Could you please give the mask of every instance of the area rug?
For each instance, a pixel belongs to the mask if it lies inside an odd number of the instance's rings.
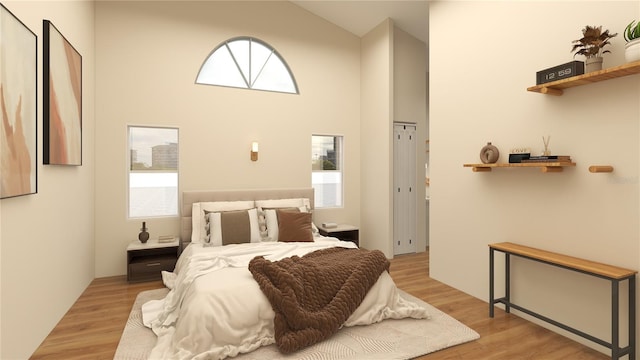
[[[387,320],[368,326],[345,327],[329,339],[292,354],[284,355],[279,352],[275,345],[266,346],[247,354],[242,354],[233,358],[240,360],[262,360],[266,359],[307,360],[317,359],[330,360],[373,360],[410,359],[453,346],[478,339],[479,334],[453,318],[425,302],[400,290],[401,296],[408,300],[419,303],[429,310],[432,318],[420,320],[415,319]],[[141,292],[137,297],[120,340],[114,360],[147,360],[156,340],[156,335],[142,324],[141,305],[147,301],[164,298],[169,289],[158,289]]]

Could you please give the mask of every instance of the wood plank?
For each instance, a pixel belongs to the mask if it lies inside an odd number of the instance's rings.
[[[547,162],[543,163],[539,162],[534,162],[532,163],[504,163],[482,164],[463,164],[464,167],[471,167],[473,172],[488,172],[492,170],[492,168],[540,168],[541,171],[545,173],[552,172],[563,172],[563,167],[572,166],[576,166],[576,163],[570,162]]]
[[[120,338],[135,299],[139,292],[164,287],[161,281],[131,284],[126,281],[126,276],[118,276],[95,279],[91,283],[30,358],[31,359],[113,359]]]
[[[483,168],[521,168],[523,167],[528,168],[551,167],[561,167],[576,166],[576,163],[572,162],[533,162],[529,163],[504,163],[482,164],[463,164],[464,167]]]
[[[637,273],[637,271],[589,260],[535,248],[509,242],[489,244],[489,247],[498,250],[505,252],[524,256],[575,269],[598,275],[612,279],[622,279],[627,278]]]
[[[398,256],[391,260],[390,274],[399,288],[429,303],[477,331],[482,337],[475,341],[445,349],[417,358],[421,360],[482,359],[499,360],[528,359],[563,360],[569,359],[596,360],[610,359],[608,356],[514,315],[497,308],[493,319],[488,317],[488,303],[480,300],[429,277],[429,251],[420,253]],[[132,305],[139,292],[163,287],[162,282],[128,284],[125,276],[95,279],[30,358],[33,359],[63,359],[67,360],[86,359],[112,359],[114,355]],[[103,321],[104,311],[109,313],[109,321]],[[84,331],[91,328],[91,334]]]

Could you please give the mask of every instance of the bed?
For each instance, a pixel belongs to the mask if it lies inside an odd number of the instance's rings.
[[[180,257],[173,272],[163,272],[163,281],[170,290],[165,299],[150,301],[142,306],[143,321],[158,337],[150,358],[175,359],[222,359],[253,351],[263,346],[275,344],[282,353],[292,353],[330,337],[342,327],[371,325],[387,319],[415,318],[420,319],[429,318],[428,309],[402,298],[388,273],[388,261],[381,252],[358,249],[354,243],[319,235],[312,221],[313,188],[233,191],[203,191],[182,193],[182,204]]]

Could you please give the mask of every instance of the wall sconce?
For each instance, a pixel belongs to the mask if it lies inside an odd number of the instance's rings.
[[[257,161],[258,159],[258,148],[259,150],[258,142],[252,142],[251,147],[251,161]]]

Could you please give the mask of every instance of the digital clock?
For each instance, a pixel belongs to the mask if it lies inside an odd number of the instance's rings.
[[[559,80],[571,77],[584,74],[584,62],[580,61],[574,61],[567,63],[543,70],[536,72],[536,83],[537,85],[550,82]]]

